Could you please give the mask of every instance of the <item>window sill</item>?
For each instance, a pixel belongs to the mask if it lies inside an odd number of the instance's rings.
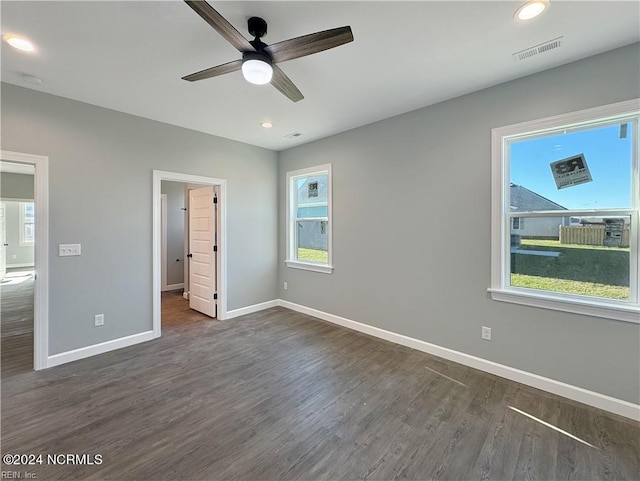
[[[640,323],[640,306],[629,304],[616,303],[615,301],[595,301],[588,299],[581,299],[547,294],[540,291],[526,292],[513,289],[508,290],[488,288],[493,300],[518,304],[585,315],[635,323]]]
[[[316,264],[308,263],[297,261],[285,260],[287,267],[298,269],[318,272],[327,274],[331,274],[333,270],[333,266]]]

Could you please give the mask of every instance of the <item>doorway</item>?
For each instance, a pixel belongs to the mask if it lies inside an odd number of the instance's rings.
[[[163,294],[165,299],[170,298],[177,305],[177,291],[163,292],[163,286],[172,286],[168,276],[171,264],[182,264],[184,275],[182,280],[184,298],[189,299],[192,308],[205,312],[208,316],[223,320],[226,316],[226,180],[194,175],[161,171],[154,171],[153,176],[153,321],[154,338],[161,336]],[[168,232],[165,228],[169,222],[169,199],[166,200],[167,207],[163,216],[163,187],[166,194],[173,183],[184,183],[184,225],[185,239],[182,258],[163,254],[165,247],[169,251]],[[211,238],[204,238],[202,226],[204,221],[213,222]],[[200,212],[200,217],[189,221],[190,202],[196,202],[192,213]],[[208,306],[196,305],[201,299],[210,297],[215,302]],[[204,270],[210,269],[210,285],[206,285]],[[211,253],[210,260],[213,264],[205,262],[203,255],[205,251]],[[176,279],[179,266],[173,265],[174,279]],[[203,294],[204,287],[212,291]],[[194,225],[199,232],[193,232]],[[189,199],[195,195],[196,199]],[[207,204],[211,200],[211,207]]]
[[[8,151],[0,151],[0,177],[2,197],[0,229],[2,238],[0,244],[0,276],[2,284],[2,321],[1,330],[3,376],[33,368],[37,370],[48,368],[48,158],[44,156]]]

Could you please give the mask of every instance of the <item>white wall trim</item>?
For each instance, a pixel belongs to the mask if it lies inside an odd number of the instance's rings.
[[[49,340],[49,283],[48,279],[49,273],[49,227],[48,157],[47,156],[10,151],[0,150],[0,160],[34,165],[34,184],[35,220],[36,238],[34,251],[36,278],[34,284],[34,369],[39,370],[48,367]]]
[[[227,198],[227,180],[196,175],[156,170],[153,171],[152,201],[153,205],[152,278],[153,325],[154,337],[161,337],[161,288],[162,284],[161,273],[161,184],[162,180],[195,184],[204,186],[209,185],[218,186],[218,205],[219,213],[218,246],[219,260],[217,264],[218,290],[218,320],[226,320],[227,312]]]
[[[179,284],[174,284],[163,286],[162,291],[170,291],[174,290],[183,289],[184,287],[184,283],[177,283]]]
[[[47,360],[47,367],[51,367],[94,356],[118,349],[131,346],[137,344],[151,340],[155,338],[153,330],[140,333],[121,338],[100,343],[49,356]]]
[[[168,277],[167,268],[167,194],[161,194],[161,261],[162,291],[168,290],[167,287],[167,275]]]
[[[504,365],[420,340],[331,314],[284,300],[278,300],[277,305],[315,317],[331,323],[424,352],[470,367],[539,389],[619,415],[640,421],[640,405],[635,404],[555,380]]]
[[[248,306],[234,310],[228,311],[226,319],[230,319],[248,314],[254,313],[274,307],[280,306],[279,300],[273,300]]]

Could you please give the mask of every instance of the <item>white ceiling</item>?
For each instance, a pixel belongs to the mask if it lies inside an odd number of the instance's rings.
[[[244,81],[240,72],[192,83],[181,80],[184,75],[240,58],[240,54],[182,1],[67,1],[1,1],[2,32],[28,36],[38,47],[34,54],[22,54],[2,42],[2,81],[144,117],[272,149],[281,150],[523,76],[538,72],[640,40],[640,2],[551,1],[551,6],[541,17],[528,23],[515,23],[512,15],[521,2],[400,1],[324,1],[209,1],[213,6],[247,37],[246,21],[251,15],[266,18],[270,31],[263,41],[273,43],[313,32],[350,24],[355,40],[349,44],[310,56],[279,64],[307,98],[295,104],[270,86],[255,86]],[[564,35],[564,46],[521,62],[512,60],[513,53]],[[24,73],[43,79],[40,87],[24,81]],[[268,131],[258,124],[268,118],[276,125]],[[284,137],[295,131],[304,135],[294,139]]]

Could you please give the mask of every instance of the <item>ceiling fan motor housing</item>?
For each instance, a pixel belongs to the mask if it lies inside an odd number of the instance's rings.
[[[269,65],[273,64],[271,57],[267,53],[263,51],[247,51],[249,52],[244,52],[242,56],[243,62],[250,60],[258,60],[266,63]]]

